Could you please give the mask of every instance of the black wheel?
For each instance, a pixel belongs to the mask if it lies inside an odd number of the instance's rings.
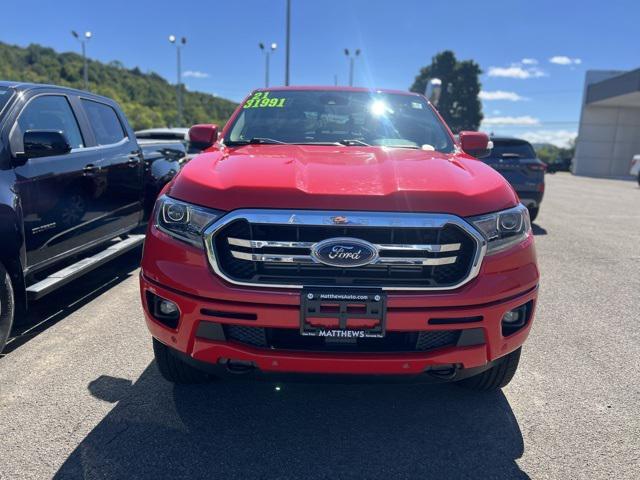
[[[519,348],[502,358],[497,364],[482,373],[460,381],[459,385],[469,389],[481,391],[497,390],[504,387],[511,381],[517,370],[521,353],[521,348]]]
[[[170,348],[166,346],[154,338],[153,341],[153,348],[156,363],[161,374],[169,382],[181,384],[191,384],[204,383],[212,379],[209,375],[187,364],[172,353]]]
[[[539,209],[539,207],[530,207],[528,208],[530,219],[533,222],[535,220],[538,215]]]
[[[640,187],[640,171],[638,174],[637,182],[638,180],[638,184]]]
[[[8,339],[14,320],[15,302],[12,284],[9,275],[3,265],[0,262],[0,352],[2,351]]]

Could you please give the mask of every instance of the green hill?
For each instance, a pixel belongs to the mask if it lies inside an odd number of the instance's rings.
[[[175,126],[177,116],[176,97],[176,88],[156,73],[143,73],[137,68],[127,69],[119,62],[102,63],[97,61],[89,60],[89,91],[115,99],[124,110],[134,129],[156,127]],[[75,53],[57,53],[52,49],[33,44],[25,48],[11,45],[0,42],[0,80],[7,80],[54,84],[83,89],[82,75],[83,71],[82,57]],[[185,121],[183,127],[198,123],[213,123],[224,124],[237,105],[233,102],[207,94],[198,92],[184,91],[183,98]]]

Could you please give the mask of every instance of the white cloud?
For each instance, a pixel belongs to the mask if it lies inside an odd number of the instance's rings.
[[[532,143],[549,143],[562,148],[568,148],[571,140],[575,139],[577,135],[576,131],[562,130],[534,130],[518,135]]]
[[[582,63],[582,60],[579,58],[573,58],[566,56],[554,56],[549,59],[549,62],[554,64],[561,65],[578,65]]]
[[[520,101],[528,100],[529,99],[520,95],[515,92],[497,90],[495,91],[481,91],[479,94],[479,98],[486,101],[499,100],[503,100],[515,102]]]
[[[492,126],[496,125],[500,126],[507,125],[537,125],[541,122],[537,118],[526,115],[527,116],[517,116],[519,117],[509,116],[485,117],[482,122],[482,126]]]
[[[190,77],[198,79],[208,78],[209,74],[204,72],[187,70],[183,73],[183,77]]]
[[[536,67],[525,67],[520,63],[514,63],[507,67],[495,67],[493,66],[489,67],[488,75],[491,77],[499,77],[523,79],[545,77],[546,73]]]
[[[523,58],[520,62],[524,65],[536,65],[538,64],[538,60],[533,58]]]

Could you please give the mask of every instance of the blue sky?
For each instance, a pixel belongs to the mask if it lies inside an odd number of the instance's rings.
[[[589,69],[626,70],[640,67],[640,43],[637,36],[640,1],[616,1],[483,0],[434,1],[428,0],[292,0],[292,29],[291,84],[333,84],[335,74],[340,84],[348,82],[348,62],[343,52],[344,47],[363,50],[356,64],[355,84],[385,88],[408,89],[419,69],[444,48],[453,50],[460,59],[473,59],[482,66],[484,130],[561,143],[576,132],[585,71]],[[0,41],[23,46],[32,43],[47,45],[59,51],[80,50],[77,42],[70,34],[70,30],[91,30],[94,35],[88,46],[88,56],[103,61],[120,60],[128,67],[138,66],[144,71],[154,71],[175,82],[175,51],[167,40],[169,34],[187,37],[188,43],[183,52],[184,81],[189,89],[208,92],[236,100],[264,82],[264,59],[257,43],[277,42],[278,48],[272,58],[271,84],[284,82],[284,24],[285,0],[184,0],[180,2],[137,0],[121,1],[66,0],[48,1],[23,0],[3,3],[0,9]]]

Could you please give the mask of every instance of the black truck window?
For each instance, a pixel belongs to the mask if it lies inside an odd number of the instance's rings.
[[[0,87],[0,114],[13,94],[12,90],[6,87]]]
[[[120,142],[126,135],[121,123],[114,109],[107,105],[89,100],[82,99],[82,103],[94,131],[98,145],[108,145]]]
[[[28,130],[57,130],[63,132],[72,148],[80,148],[84,146],[82,136],[77,122],[72,110],[66,97],[59,95],[43,95],[35,98],[28,103],[21,113],[17,122],[22,134]]]

